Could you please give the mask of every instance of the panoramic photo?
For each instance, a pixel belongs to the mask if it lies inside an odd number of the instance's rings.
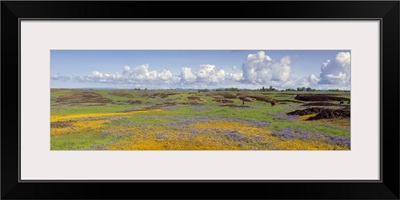
[[[350,150],[350,122],[351,50],[266,50],[51,50],[50,67],[50,150],[57,150],[249,150]]]

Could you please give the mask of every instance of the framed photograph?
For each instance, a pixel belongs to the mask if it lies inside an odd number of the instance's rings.
[[[187,2],[94,1],[84,2],[1,1],[2,29],[2,71],[1,198],[6,199],[142,199],[200,198],[251,199],[399,199],[399,1],[393,1],[325,1]],[[170,192],[147,192],[166,189]]]

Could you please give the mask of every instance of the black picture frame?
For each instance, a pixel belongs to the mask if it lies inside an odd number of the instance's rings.
[[[203,199],[207,198],[222,199],[385,199],[399,199],[399,13],[400,3],[396,1],[257,1],[250,2],[238,1],[204,1],[200,2],[180,1],[115,1],[1,1],[1,112],[1,199],[8,199],[184,199]],[[201,19],[205,20],[222,19],[306,19],[310,20],[331,19],[339,20],[360,19],[377,19],[381,20],[381,135],[381,181],[369,181],[150,181],[128,182],[67,181],[51,182],[19,182],[19,133],[21,128],[19,122],[21,109],[20,96],[19,54],[20,50],[19,35],[19,19],[162,19],[172,19],[192,20]]]

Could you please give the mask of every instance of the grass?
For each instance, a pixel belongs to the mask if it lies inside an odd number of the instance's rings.
[[[233,97],[243,95],[264,96],[268,99],[276,101],[283,100],[294,100],[295,94],[304,94],[308,92],[228,92],[224,94],[226,98],[234,102],[225,104],[214,101],[214,96],[220,96],[221,92],[173,91],[118,90],[117,94],[110,90],[91,90],[86,92],[96,93],[113,101],[108,103],[100,102],[93,102],[94,106],[83,103],[61,103],[57,99],[81,92],[77,90],[52,90],[51,123],[69,122],[67,127],[59,127],[55,126],[51,128],[51,150],[279,150],[349,150],[350,130],[350,119],[329,119],[310,121],[305,120],[310,116],[301,116],[293,119],[285,114],[292,111],[307,108],[301,105],[310,102],[303,102],[297,103],[287,102],[273,106],[266,102],[252,98],[252,102],[245,102],[244,107],[241,100]],[[349,92],[310,92],[310,94],[327,94],[347,97],[351,97]],[[138,104],[120,104],[130,100],[141,100]],[[173,95],[164,95],[168,93],[177,93]],[[336,105],[340,102],[329,102]]]

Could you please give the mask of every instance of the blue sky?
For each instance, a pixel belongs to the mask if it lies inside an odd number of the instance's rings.
[[[280,89],[302,87],[311,87],[319,89],[350,89],[350,51],[346,50],[51,50],[51,70],[50,79],[52,88],[138,88],[159,89],[188,88],[217,88],[224,87],[257,88],[264,86],[269,87],[270,85]]]

